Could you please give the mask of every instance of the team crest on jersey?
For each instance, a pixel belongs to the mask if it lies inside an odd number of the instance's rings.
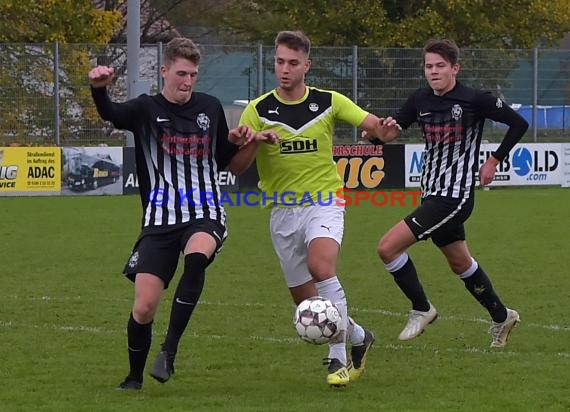
[[[463,111],[460,105],[459,104],[455,104],[452,108],[451,110],[451,114],[454,120],[459,120],[462,116]]]
[[[503,104],[502,100],[499,98],[497,98],[496,105],[497,108],[500,109],[502,108]]]
[[[317,103],[310,103],[309,106],[309,110],[312,112],[317,112],[319,109],[319,107]]]
[[[205,131],[208,130],[208,129],[210,125],[210,120],[208,116],[204,113],[200,113],[197,118],[197,123],[200,128]]]

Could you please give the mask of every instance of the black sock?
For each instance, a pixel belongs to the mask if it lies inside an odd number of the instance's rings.
[[[177,287],[172,304],[170,319],[166,339],[163,348],[166,352],[176,353],[180,339],[187,326],[195,307],[197,304],[203,289],[205,278],[205,270],[208,264],[208,259],[203,253],[192,253],[185,256],[184,272]]]
[[[147,357],[150,349],[152,336],[152,322],[145,324],[139,324],[133,317],[131,312],[127,326],[128,348],[130,369],[129,376],[132,379],[142,382],[143,380],[143,373]]]
[[[394,272],[391,272],[395,281],[401,290],[412,303],[413,310],[423,311],[425,312],[429,310],[430,305],[420,282],[414,264],[409,256],[408,259],[404,266]]]
[[[471,276],[463,279],[466,288],[482,306],[486,308],[494,321],[499,323],[505,321],[507,316],[506,308],[496,294],[490,280],[487,275],[479,265],[477,269]]]

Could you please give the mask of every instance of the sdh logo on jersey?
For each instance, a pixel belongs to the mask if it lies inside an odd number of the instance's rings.
[[[316,138],[311,139],[309,138],[294,139],[296,140],[284,141],[280,142],[280,154],[290,154],[307,153],[314,152],[318,151],[318,142]]]

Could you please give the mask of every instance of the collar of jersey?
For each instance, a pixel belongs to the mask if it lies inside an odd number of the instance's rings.
[[[277,92],[277,88],[273,89],[273,94],[276,99],[283,104],[292,105],[300,103],[306,100],[310,92],[310,88],[307,86],[305,86],[305,92],[303,96],[300,99],[296,100],[286,100],[280,97]]]

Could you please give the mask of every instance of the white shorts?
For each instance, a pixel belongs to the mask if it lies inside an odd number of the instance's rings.
[[[343,239],[345,207],[333,203],[332,205],[319,205],[303,207],[290,208],[274,207],[271,212],[270,223],[270,231],[274,249],[280,261],[281,267],[285,277],[286,283],[289,288],[299,286],[310,281],[312,277],[309,272],[307,262],[308,246],[313,239],[321,237],[334,239],[340,246]]]

